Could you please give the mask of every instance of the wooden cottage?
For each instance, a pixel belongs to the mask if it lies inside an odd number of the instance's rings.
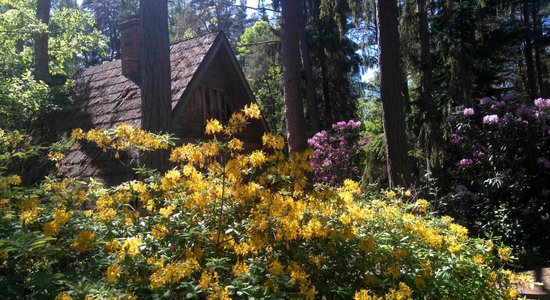
[[[178,138],[179,143],[193,142],[207,139],[204,133],[206,120],[216,118],[224,124],[232,113],[255,101],[251,91],[227,39],[222,32],[202,35],[171,45],[170,50],[171,67],[172,111],[171,121],[172,134]],[[74,111],[61,119],[60,130],[67,132],[75,128],[89,129],[94,128],[110,129],[123,122],[140,128],[141,121],[140,69],[139,65],[141,36],[139,20],[135,19],[121,25],[121,59],[84,69],[77,75],[74,86],[69,98],[74,107]],[[60,175],[85,178],[97,178],[109,184],[113,184],[132,178],[131,168],[137,164],[137,153],[125,153],[121,161],[114,160],[111,153],[103,153],[99,148],[89,144],[68,153],[63,160],[58,171]],[[249,148],[259,148],[261,144],[261,137],[267,129],[265,122],[258,121],[246,128],[241,137]]]

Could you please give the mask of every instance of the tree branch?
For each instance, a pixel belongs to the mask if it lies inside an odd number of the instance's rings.
[[[250,46],[259,45],[275,43],[280,43],[280,40],[267,40],[269,41],[264,41],[252,43],[246,44],[237,44],[238,47]]]

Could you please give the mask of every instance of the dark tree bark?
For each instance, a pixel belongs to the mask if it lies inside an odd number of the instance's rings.
[[[168,22],[168,5],[167,0],[141,0],[140,5],[142,30],[141,55],[141,74],[142,78],[141,93],[141,123],[142,129],[156,133],[169,131],[171,116],[171,80],[170,57]],[[151,168],[157,169],[161,171],[167,169],[167,152],[162,152],[148,153],[144,155],[144,161],[145,165]]]
[[[398,8],[395,0],[376,0],[378,35],[378,44],[382,107],[383,111],[383,121],[389,184],[390,188],[398,186],[408,187],[410,184],[410,173],[408,163],[408,149],[405,128],[405,119],[402,95],[401,96],[402,80],[402,71],[400,63],[399,35],[398,30]]]
[[[426,0],[416,0],[419,25],[418,31],[420,43],[420,58],[421,80],[421,92],[419,106],[426,124],[426,134],[425,149],[427,160],[428,174],[433,170],[437,170],[440,164],[439,155],[442,137],[440,126],[441,116],[432,96],[433,87],[432,68],[432,64],[430,50],[430,37],[427,10],[426,7]]]
[[[533,55],[532,38],[530,21],[529,6],[529,0],[524,0],[522,6],[523,17],[523,21],[525,33],[525,40],[524,51],[525,61],[527,72],[527,89],[529,93],[529,96],[533,99],[537,97],[537,86],[535,76],[535,72]]]
[[[49,36],[47,31],[38,33],[34,36],[34,52],[35,66],[34,75],[36,80],[40,80],[47,84],[51,84],[51,77],[49,69],[49,59],[48,44]],[[37,19],[48,26],[50,19],[51,0],[38,0],[37,4],[36,15]]]
[[[299,25],[300,13],[302,9],[301,1],[291,0],[281,0],[282,26],[281,40],[282,46],[283,74],[283,83],[287,138],[290,152],[300,152],[306,150],[307,146],[305,131],[305,125],[304,110],[301,92],[301,67],[299,41]]]
[[[306,26],[305,14],[304,10],[300,10],[300,20],[299,18],[300,23],[299,34],[300,50],[302,62],[302,67],[305,75],[306,91],[307,111],[310,119],[311,127],[313,133],[320,131],[320,123],[319,114],[316,101],[316,94],[315,85],[310,54],[307,35]]]

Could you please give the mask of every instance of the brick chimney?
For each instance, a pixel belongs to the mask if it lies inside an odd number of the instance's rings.
[[[127,77],[132,76],[136,76],[140,70],[141,46],[141,23],[139,18],[134,18],[119,25],[121,45],[121,62],[122,74]]]

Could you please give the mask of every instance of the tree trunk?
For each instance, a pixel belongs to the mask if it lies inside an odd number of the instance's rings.
[[[34,39],[34,52],[35,66],[34,75],[36,80],[39,80],[47,84],[51,84],[51,76],[49,70],[49,64],[48,41],[49,37],[48,32],[47,30],[40,33],[35,34]],[[42,23],[48,25],[50,20],[51,0],[38,0],[37,4],[36,15],[37,19]]]
[[[376,0],[378,35],[378,46],[381,92],[383,115],[384,137],[385,137],[387,165],[390,189],[399,186],[408,187],[410,184],[410,174],[408,164],[408,149],[405,128],[405,119],[402,95],[401,96],[402,80],[402,70],[400,64],[399,33],[398,32],[398,8],[395,0]]]
[[[282,46],[283,74],[283,87],[284,93],[287,139],[289,147],[289,152],[301,152],[307,149],[306,137],[304,127],[305,123],[303,103],[301,93],[301,68],[299,42],[299,25],[300,11],[302,10],[301,1],[293,0],[281,0],[282,26],[281,42]]]
[[[439,155],[442,137],[440,126],[440,121],[441,117],[433,98],[432,93],[433,89],[432,68],[430,49],[430,37],[427,10],[426,7],[426,0],[416,0],[419,25],[420,55],[421,81],[421,92],[419,106],[427,128],[425,147],[426,155],[428,163],[428,174],[433,170],[437,170],[440,164],[439,159]]]
[[[522,7],[523,15],[523,19],[525,34],[525,39],[524,52],[525,60],[527,71],[527,89],[531,98],[534,99],[537,97],[537,91],[533,56],[532,39],[531,28],[529,20],[530,19],[529,12],[529,0],[524,0]]]
[[[316,92],[311,60],[308,42],[306,27],[306,23],[305,14],[304,10],[301,10],[300,20],[299,37],[301,58],[302,60],[302,67],[305,75],[306,91],[307,110],[310,120],[312,132],[316,133],[320,131],[320,123],[319,114],[316,101]]]
[[[140,0],[142,32],[141,53],[141,74],[142,78],[141,93],[141,123],[142,129],[156,133],[169,131],[171,116],[171,80],[170,57],[168,22],[168,5],[167,0]],[[161,151],[162,152],[148,153],[144,154],[144,162],[146,166],[162,171],[168,169],[167,152]]]

